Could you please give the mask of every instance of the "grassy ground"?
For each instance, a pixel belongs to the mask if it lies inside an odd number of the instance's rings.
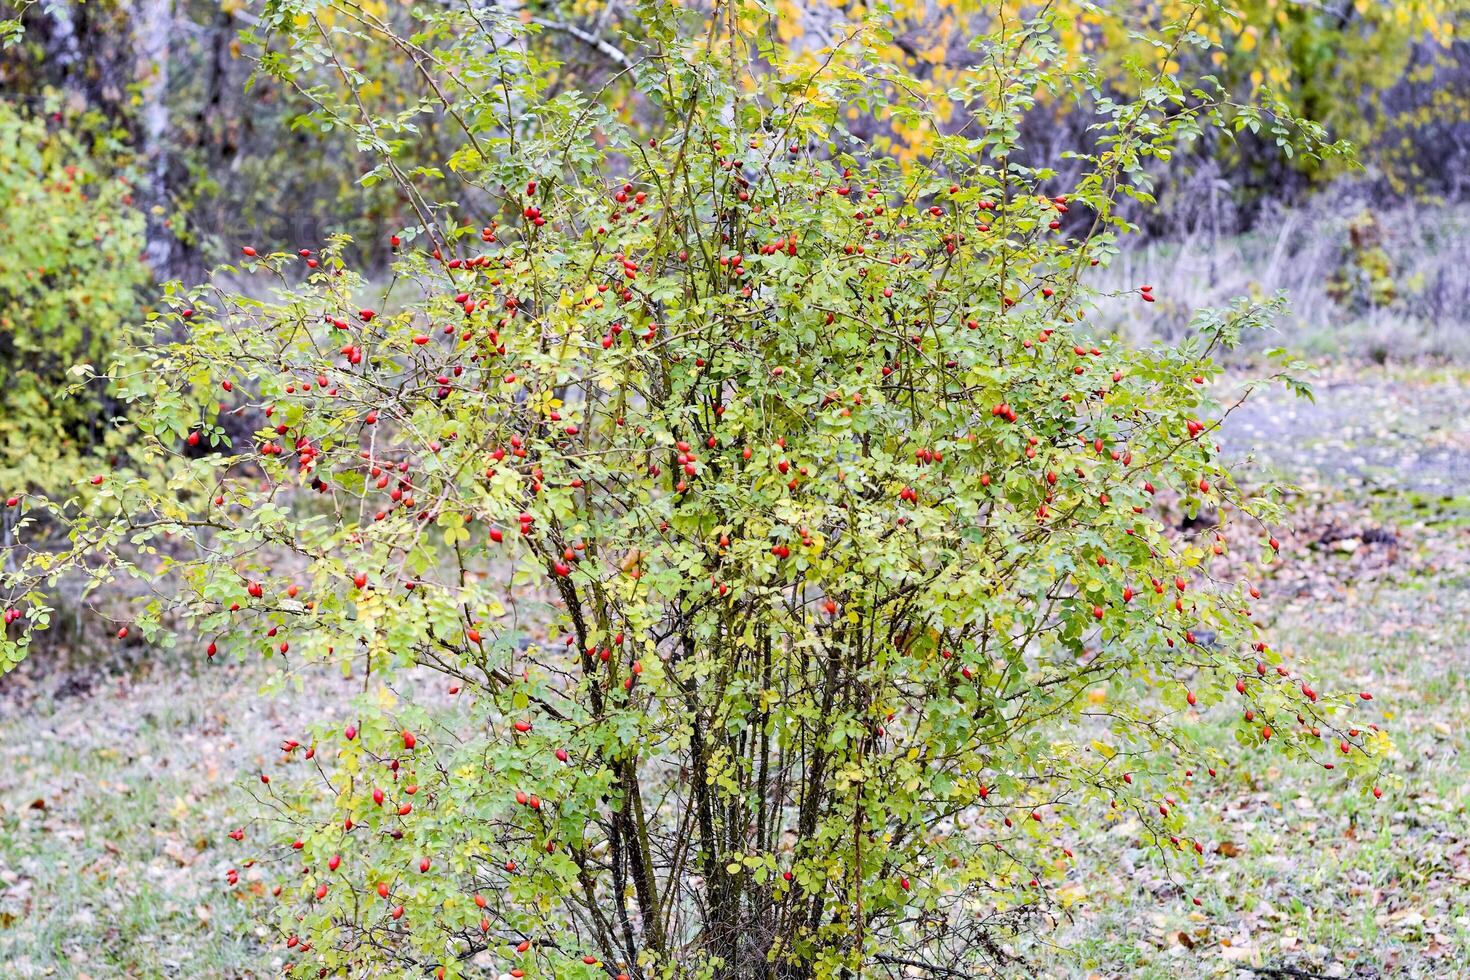
[[[1284,764],[1269,753],[1248,753],[1190,803],[1203,839],[1215,841],[1202,864],[1169,880],[1148,856],[1133,849],[1127,825],[1094,841],[1079,863],[1092,869],[1067,897],[1075,902],[1055,941],[1069,947],[1055,974],[1094,977],[1470,977],[1470,741],[1470,500],[1465,494],[1470,432],[1462,423],[1464,375],[1380,373],[1329,376],[1319,386],[1316,406],[1271,397],[1236,419],[1226,443],[1253,457],[1252,470],[1302,487],[1294,531],[1283,536],[1285,566],[1267,585],[1276,648],[1337,688],[1374,691],[1377,720],[1392,734],[1397,752],[1378,801],[1317,766]],[[1203,899],[1195,909],[1184,896]]]
[[[1315,408],[1269,399],[1239,416],[1226,441],[1260,475],[1284,478],[1302,487],[1296,530],[1283,538],[1289,561],[1268,588],[1277,647],[1343,687],[1375,691],[1374,708],[1396,742],[1395,773],[1379,802],[1320,769],[1247,756],[1193,800],[1203,838],[1214,841],[1203,864],[1170,880],[1124,825],[1100,832],[1078,852],[1078,877],[1060,895],[1058,931],[1017,947],[1033,964],[1027,975],[1067,977],[1470,977],[1470,744],[1470,496],[1470,430],[1462,422],[1468,380],[1463,374],[1382,373],[1330,376]],[[0,685],[0,977],[255,977],[277,970],[253,916],[265,899],[247,887],[230,892],[221,886],[229,860],[225,837],[251,803],[240,788],[316,710],[309,696],[265,697],[252,694],[257,677],[238,668],[150,662],[132,666],[35,658]]]
[[[1183,888],[1163,876],[1145,855],[1128,851],[1128,828],[1095,842],[1089,857],[1095,868],[1079,889],[1088,899],[1058,940],[1074,947],[1077,974],[1112,977],[1252,975],[1245,966],[1303,971],[1257,975],[1470,977],[1470,838],[1466,813],[1470,792],[1470,758],[1463,722],[1470,717],[1470,535],[1455,533],[1461,554],[1450,556],[1400,530],[1398,566],[1374,581],[1361,573],[1391,545],[1360,545],[1367,556],[1327,547],[1311,558],[1322,565],[1319,588],[1304,582],[1280,602],[1275,636],[1294,659],[1328,667],[1340,686],[1373,690],[1382,723],[1394,735],[1396,779],[1384,780],[1385,797],[1379,802],[1316,766],[1286,765],[1266,754],[1248,754],[1190,804],[1204,838],[1216,842],[1201,866],[1182,871]],[[1194,910],[1182,898],[1201,895],[1203,906]]]
[[[4,977],[248,977],[268,975],[272,958],[262,955],[249,903],[260,899],[247,888],[233,894],[221,886],[228,861],[225,836],[248,801],[236,786],[246,773],[258,771],[307,705],[251,696],[252,684],[231,668],[197,671],[184,667],[110,673],[107,667],[51,662],[8,679],[0,719],[0,961]]]

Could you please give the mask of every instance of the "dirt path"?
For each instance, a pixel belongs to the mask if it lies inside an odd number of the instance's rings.
[[[1221,444],[1236,458],[1249,458],[1290,478],[1332,483],[1344,491],[1390,491],[1437,498],[1466,499],[1470,482],[1470,378],[1463,374],[1413,377],[1374,370],[1367,372],[1337,372],[1314,384],[1315,403],[1278,389],[1258,391],[1226,420]]]

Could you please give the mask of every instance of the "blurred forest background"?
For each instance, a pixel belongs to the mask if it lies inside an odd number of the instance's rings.
[[[1151,311],[1150,330],[1177,332],[1194,306],[1247,291],[1292,290],[1299,325],[1319,325],[1330,316],[1378,360],[1463,354],[1465,292],[1463,202],[1470,186],[1470,64],[1464,32],[1466,0],[1243,0],[1236,21],[1199,25],[1221,48],[1207,67],[1229,88],[1278,99],[1356,148],[1356,163],[1295,160],[1279,153],[1266,133],[1241,132],[1235,140],[1202,139],[1135,215],[1153,241],[1147,262],[1168,267],[1169,298]],[[316,244],[333,232],[352,233],[369,264],[386,260],[386,231],[409,223],[412,209],[390,180],[360,181],[378,141],[399,144],[404,172],[440,158],[453,133],[402,92],[371,84],[360,91],[368,110],[397,120],[395,131],[369,134],[319,111],[310,87],[284,78],[293,53],[252,30],[259,22],[248,2],[203,3],[180,0],[32,0],[7,9],[0,69],[8,134],[80,169],[82,183],[119,182],[127,188],[124,202],[144,217],[141,257],[152,278],[196,280],[239,241]],[[641,111],[618,39],[637,26],[630,4],[578,0],[564,3],[516,3],[522,18],[541,28],[549,92],[612,90],[631,120]],[[963,0],[901,0],[893,5],[892,57],[912,70],[936,104],[974,57],[966,45],[993,16],[1021,16],[1027,5]],[[1090,14],[1087,2],[1060,0],[1047,6],[1075,19],[1074,49],[1102,52],[1106,87],[1125,100],[1132,82],[1125,65],[1150,53],[1114,19]],[[817,52],[865,5],[837,0],[799,4],[773,3],[769,42]],[[1088,144],[1083,121],[1062,107],[1024,136],[1034,165],[1070,172],[1058,148]],[[357,65],[414,73],[416,53],[378,45],[349,21],[324,28],[356,39]],[[925,138],[892,119],[868,118],[852,123],[878,150],[920,156]],[[1140,27],[1173,19],[1190,5],[1172,0],[1115,0]],[[358,17],[408,27],[405,5],[364,0]],[[114,202],[96,202],[100,217],[121,220]],[[476,206],[468,188],[461,188],[467,220]],[[22,118],[45,130],[15,134]],[[975,121],[954,117],[955,132]]]
[[[1224,926],[1153,907],[1146,856],[1110,853],[1094,879],[1078,883],[1061,938],[1076,953],[1056,975],[1254,975],[1246,967],[1276,965],[1302,976],[1470,976],[1467,720],[1470,716],[1470,429],[1463,424],[1470,366],[1470,0],[1239,0],[1239,18],[1198,27],[1224,46],[1209,69],[1228,86],[1282,101],[1354,146],[1356,162],[1292,160],[1265,133],[1198,141],[1133,213],[1146,235],[1103,273],[1120,294],[1104,324],[1141,341],[1178,339],[1196,308],[1286,291],[1292,309],[1269,342],[1309,355],[1321,368],[1316,402],[1253,401],[1226,426],[1226,442],[1250,473],[1294,484],[1299,519],[1283,548],[1297,559],[1274,587],[1276,627],[1301,655],[1332,660],[1401,707],[1399,804],[1386,825],[1362,825],[1354,801],[1315,798],[1307,772],[1276,771],[1251,790],[1249,809],[1219,813],[1220,840],[1277,838],[1271,854],[1244,853],[1219,885],[1248,894],[1241,915]],[[457,191],[466,221],[476,221],[475,190],[426,168],[452,140],[444,121],[389,87],[363,87],[372,114],[394,120],[391,131],[369,131],[320,111],[310,86],[282,82],[294,52],[259,32],[254,0],[48,0],[0,6],[0,484],[12,492],[73,481],[109,439],[105,390],[59,399],[76,361],[102,362],[125,323],[139,323],[164,279],[196,280],[247,242],[274,248],[318,248],[330,233],[350,233],[366,266],[386,270],[390,235],[415,221],[412,203],[375,169],[373,146],[396,144],[403,171]],[[234,758],[268,758],[278,735],[312,705],[239,696],[237,670],[152,662],[137,646],[98,655],[78,632],[56,631],[72,648],[35,658],[0,684],[0,959],[8,976],[253,976],[258,965],[245,913],[213,890],[212,848],[230,813]],[[630,120],[642,109],[620,40],[639,25],[619,0],[509,1],[538,31],[549,91],[609,91]],[[1018,17],[1028,5],[967,0],[896,0],[891,56],[911,66],[936,105],[972,56],[966,42],[995,17]],[[1154,55],[1081,0],[1055,0],[1076,25],[1069,42],[1118,68],[1103,84],[1127,99],[1130,60]],[[773,0],[767,42],[819,53],[860,2]],[[1069,172],[1056,148],[1088,144],[1082,122],[1061,108],[1023,137],[1033,166]],[[851,126],[877,147],[899,155],[923,155],[925,135],[852,109]],[[419,52],[380,46],[345,17],[324,27],[355,43],[354,58],[410,75]],[[1165,0],[1110,0],[1142,25],[1176,17],[1188,4]],[[356,17],[410,25],[402,4],[361,0]],[[1139,283],[1152,283],[1158,303],[1130,302]]]
[[[0,75],[9,111],[40,119],[55,138],[74,140],[97,179],[118,178],[133,188],[133,204],[147,217],[145,256],[156,278],[196,278],[237,240],[320,242],[330,232],[351,231],[368,255],[383,259],[384,228],[405,225],[410,209],[386,181],[364,187],[358,177],[371,167],[359,131],[320,115],[309,86],[280,81],[292,53],[255,34],[250,2],[198,3],[181,0],[34,0],[10,11]],[[1356,147],[1359,167],[1292,160],[1278,153],[1264,134],[1242,133],[1237,141],[1199,140],[1189,161],[1138,215],[1154,239],[1217,253],[1231,250],[1232,236],[1266,230],[1273,239],[1261,255],[1247,249],[1236,261],[1269,269],[1308,252],[1337,301],[1354,310],[1403,304],[1407,313],[1428,322],[1464,305],[1438,273],[1392,251],[1435,252],[1439,242],[1414,226],[1446,224],[1443,207],[1460,202],[1470,188],[1470,68],[1464,31],[1465,0],[1243,0],[1235,23],[1200,23],[1199,30],[1224,47],[1205,68],[1233,91],[1267,93]],[[514,3],[523,19],[541,28],[549,92],[614,90],[628,118],[639,118],[640,96],[627,86],[621,35],[638,28],[630,4],[578,0],[564,3]],[[1020,17],[1028,5],[957,0],[901,0],[893,4],[892,57],[912,70],[936,104],[975,57],[966,44],[996,16]],[[1100,52],[1115,74],[1101,80],[1121,100],[1130,96],[1127,62],[1149,55],[1140,41],[1078,0],[1059,0],[1047,6],[1074,20],[1073,49]],[[772,5],[770,43],[819,52],[866,4],[836,0],[802,4],[779,0]],[[393,113],[401,125],[376,137],[406,145],[404,168],[441,157],[446,125],[389,88],[369,86],[360,93],[373,113]],[[1025,137],[1035,165],[1070,171],[1058,148],[1088,144],[1081,119],[1062,107]],[[926,138],[890,118],[853,119],[854,128],[881,150],[920,156]],[[386,50],[345,21],[324,28],[358,40],[356,65],[415,72],[414,51]],[[1104,7],[1144,26],[1171,21],[1191,5],[1173,0],[1119,0]],[[359,17],[408,27],[405,5],[365,0]],[[1222,257],[1206,278],[1223,279],[1230,271]],[[1328,255],[1311,248],[1319,239],[1336,246]],[[952,117],[954,132],[975,121]]]

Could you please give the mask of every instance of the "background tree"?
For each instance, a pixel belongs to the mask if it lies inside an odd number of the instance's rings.
[[[103,372],[125,334],[124,325],[141,317],[141,291],[149,276],[139,254],[143,245],[142,216],[130,206],[133,191],[127,184],[98,172],[98,166],[66,132],[0,101],[0,196],[6,201],[6,218],[0,226],[0,441],[4,447],[0,475],[11,494],[30,489],[59,490],[84,473],[83,460],[105,447],[109,399],[86,371]],[[65,392],[75,385],[82,389],[69,398]]]
[[[328,66],[292,72],[292,81],[259,76],[247,95],[243,83],[279,32],[253,32],[272,9],[264,4],[207,4],[153,0],[11,3],[9,42],[0,52],[0,77],[17,91],[60,93],[68,126],[125,140],[111,164],[133,179],[149,219],[150,262],[159,277],[198,278],[240,236],[320,239],[333,230],[353,232],[375,270],[388,261],[369,229],[410,213],[390,184],[366,190],[356,182],[365,149],[340,128],[308,134],[316,110],[310,89],[333,81]],[[1133,66],[1161,56],[1146,39],[1190,13],[1211,47],[1174,51],[1187,75],[1216,74],[1230,90],[1281,100],[1293,114],[1315,119],[1354,144],[1386,200],[1464,193],[1457,177],[1470,140],[1466,102],[1455,95],[1466,66],[1466,0],[1290,2],[1259,0],[1203,12],[1184,0],[1135,0],[1105,6],[1059,0],[1043,7],[1059,24],[1059,56],[1093,63],[1101,89],[1120,99],[1135,94]],[[623,0],[534,1],[505,7],[537,30],[524,39],[548,73],[548,89],[607,90],[626,121],[655,113],[625,72],[639,35],[640,6]],[[896,2],[878,56],[903,68],[911,86],[931,99],[942,131],[954,132],[975,122],[943,98],[952,82],[978,65],[967,40],[1028,18],[1043,5],[959,0]],[[1246,137],[1243,143],[1199,139],[1168,170],[1178,190],[1150,220],[1149,232],[1167,235],[1204,182],[1225,178],[1232,192],[1226,232],[1250,229],[1264,206],[1301,196],[1343,175],[1342,166],[1285,156]],[[409,98],[399,80],[420,72],[418,57],[375,31],[374,22],[409,38],[413,17],[400,5],[367,3],[347,8],[321,7],[317,17],[348,65],[392,82],[358,92],[377,116],[398,116],[425,159],[442,158],[457,129],[428,102]],[[810,67],[868,7],[861,3],[780,4],[746,12],[741,27]],[[1088,115],[1059,98],[1029,121],[1025,150],[1032,165],[1067,168],[1057,151],[1086,144]],[[848,118],[848,126],[903,161],[926,155],[930,130],[901,119]],[[705,2],[685,6],[708,20],[718,9]]]

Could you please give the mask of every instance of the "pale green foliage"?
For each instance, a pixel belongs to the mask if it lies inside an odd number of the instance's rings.
[[[0,223],[0,487],[5,497],[33,488],[50,492],[65,487],[82,473],[82,460],[104,437],[97,386],[87,384],[91,371],[103,371],[124,325],[139,315],[139,289],[148,279],[139,255],[142,247],[142,216],[127,204],[128,188],[117,181],[98,178],[85,154],[65,130],[50,130],[44,121],[23,115],[8,103],[0,102],[0,200],[5,201],[5,217]]]
[[[261,787],[271,800],[244,853],[280,857],[280,929],[297,976],[493,976],[516,965],[530,977],[835,977],[908,959],[971,974],[991,955],[984,934],[1014,926],[1064,868],[1059,852],[1093,803],[1113,803],[1180,862],[1192,860],[1186,769],[1226,764],[1194,738],[1194,714],[1225,702],[1239,743],[1310,756],[1351,743],[1334,778],[1373,769],[1373,736],[1343,732],[1344,697],[1308,694],[1257,636],[1246,582],[1217,581],[1214,551],[1170,536],[1155,505],[1156,491],[1254,523],[1279,516],[1271,502],[1242,500],[1213,446],[1212,352],[1268,319],[1256,305],[1204,316],[1181,347],[1136,350],[1088,331],[1090,265],[1112,254],[1116,200],[1167,147],[1233,117],[1229,103],[1158,74],[1137,102],[1098,110],[1099,149],[1074,188],[1006,162],[1038,84],[1097,108],[1086,69],[1052,68],[1050,23],[1021,24],[976,42],[986,61],[951,94],[990,123],[937,139],[933,160],[904,168],[865,149],[840,123],[847,105],[929,121],[892,69],[871,63],[872,25],[824,62],[752,63],[752,36],[690,33],[669,5],[648,5],[636,84],[663,113],[658,126],[633,131],[588,95],[542,93],[515,20],[470,24],[482,11],[426,13],[416,46],[466,143],[441,171],[402,175],[384,119],[352,121],[422,212],[384,289],[353,272],[342,239],[310,258],[263,249],[209,286],[171,292],[156,340],[114,373],[138,438],[135,463],[77,501],[72,552],[32,561],[17,588],[83,564],[160,583],[131,626],[152,638],[181,618],[224,655],[280,657],[285,684],[331,662],[362,678],[362,695],[310,729],[311,771]],[[287,3],[261,28],[286,30],[292,51],[271,68],[287,75],[333,64],[329,32]],[[262,430],[231,454],[185,458],[185,439],[220,445],[222,410],[260,412]],[[446,674],[457,698],[451,711],[396,694],[413,664]],[[351,120],[359,77],[313,89],[332,119]],[[436,187],[446,173],[486,209],[473,227]],[[45,616],[35,590],[18,607]],[[1260,560],[1274,559],[1260,523]]]

